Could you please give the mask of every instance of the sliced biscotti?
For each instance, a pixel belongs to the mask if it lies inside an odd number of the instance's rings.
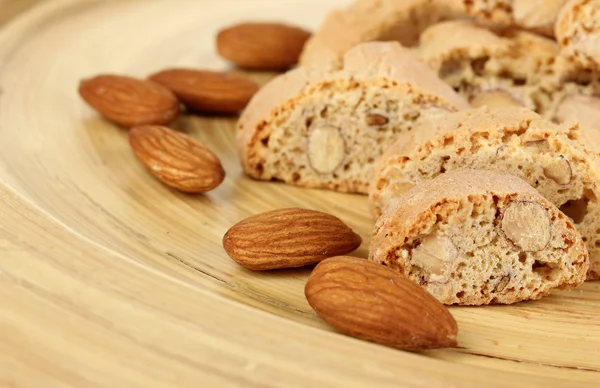
[[[445,172],[460,168],[484,169],[513,174],[525,180],[573,220],[584,239],[590,252],[590,279],[600,278],[600,165],[598,154],[583,145],[579,139],[584,137],[578,127],[560,127],[524,108],[480,108],[454,113],[441,119],[434,125],[419,128],[408,135],[399,135],[396,142],[381,159],[370,190],[370,199],[373,212],[379,215],[400,195],[419,182],[433,178]]]
[[[556,288],[566,289],[578,286],[585,280],[588,264],[588,253],[581,237],[570,220],[526,182],[514,176],[481,170],[458,169],[441,175],[434,179],[420,184],[399,198],[397,204],[386,212],[377,222],[370,248],[369,260],[386,265],[420,284],[430,293],[444,304],[477,305],[496,303],[508,304],[529,299],[539,299]]]
[[[569,0],[562,8],[559,13],[555,28],[556,38],[562,48],[562,54],[584,68],[600,70],[600,0]]]
[[[529,32],[516,30],[500,35],[470,20],[454,20],[436,24],[430,27],[422,34],[419,46],[415,50],[418,56],[438,73],[439,77],[449,84],[459,93],[476,105],[480,104],[481,95],[494,94],[502,94],[515,103],[525,106],[544,115],[554,108],[556,99],[563,88],[563,81],[555,63],[560,50],[555,41]],[[494,104],[495,100],[490,100],[486,104]]]
[[[398,41],[406,47],[416,44],[420,34],[425,28],[439,21],[455,17],[460,14],[456,7],[452,7],[444,0],[357,0],[346,9],[334,11],[328,15],[320,28],[306,44],[300,59],[300,64],[304,66],[327,66],[331,64],[339,65],[346,51],[361,43],[372,41]]]
[[[467,108],[468,104],[426,66],[413,57],[412,53],[397,43],[370,42],[357,46],[348,52],[341,67],[327,71],[314,68],[298,68],[275,79],[254,96],[239,120],[237,136],[237,146],[244,170],[251,177],[262,180],[277,180],[300,186],[331,189],[346,192],[366,193],[376,161],[395,139],[398,133],[411,131],[414,127],[459,109]]]

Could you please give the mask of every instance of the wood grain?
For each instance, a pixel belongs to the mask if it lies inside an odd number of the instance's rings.
[[[0,387],[94,386],[99,387],[343,386],[350,387],[379,386],[501,386],[588,386],[600,380],[600,282],[591,282],[572,292],[557,292],[547,299],[504,307],[451,308],[459,327],[459,349],[428,352],[422,355],[396,351],[339,335],[319,320],[307,304],[302,291],[311,268],[257,274],[241,268],[226,256],[220,242],[228,227],[251,214],[283,207],[304,207],[333,213],[363,237],[363,246],[353,255],[366,257],[372,224],[365,197],[251,181],[242,174],[233,145],[235,118],[183,116],[175,126],[216,151],[228,175],[222,186],[206,195],[189,196],[168,188],[152,177],[131,153],[125,131],[100,118],[80,100],[76,89],[81,79],[107,71],[143,77],[167,67],[190,66],[216,70],[228,67],[215,53],[214,35],[222,26],[249,19],[278,20],[315,29],[330,7],[342,6],[349,1],[333,0],[325,7],[318,0],[48,0],[0,30],[0,340]],[[263,83],[274,74],[250,74],[253,79]]]

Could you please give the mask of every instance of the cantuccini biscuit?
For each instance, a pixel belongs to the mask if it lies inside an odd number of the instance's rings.
[[[563,80],[556,67],[556,58],[559,54],[560,49],[555,41],[526,31],[511,31],[500,35],[475,22],[467,20],[454,20],[435,24],[422,33],[419,46],[414,50],[419,57],[437,72],[439,76],[459,93],[476,105],[481,104],[479,100],[481,94],[500,93],[510,98],[516,104],[525,106],[543,115],[553,110],[557,99],[563,88]],[[494,104],[497,100],[489,100],[486,104]]]
[[[298,68],[273,80],[254,96],[239,120],[237,136],[237,146],[245,172],[253,178],[263,180],[277,180],[300,186],[330,189],[345,192],[366,193],[376,161],[395,139],[398,133],[406,132],[423,123],[434,121],[450,112],[468,107],[468,103],[435,75],[426,65],[414,58],[412,53],[396,42],[372,42],[357,46],[347,53],[340,67],[332,70],[309,68]]]
[[[378,215],[387,208],[403,193],[419,182],[431,179],[445,172],[460,168],[485,169],[512,174],[525,180],[574,221],[577,230],[581,233],[590,253],[589,279],[600,278],[600,164],[598,154],[583,144],[583,134],[577,125],[570,127],[559,126],[524,108],[481,108],[449,114],[435,123],[398,136],[396,143],[382,156],[370,189],[370,199],[373,212]]]
[[[570,219],[523,180],[514,176],[481,170],[458,169],[441,175],[434,179],[421,183],[400,197],[397,203],[386,211],[376,224],[370,248],[370,260],[386,265],[420,284],[430,293],[444,304],[477,305],[496,303],[508,304],[528,299],[539,299],[556,288],[566,289],[578,286],[585,280],[588,264],[588,254],[585,245]]]

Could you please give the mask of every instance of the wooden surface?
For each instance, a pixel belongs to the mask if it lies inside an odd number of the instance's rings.
[[[125,131],[101,119],[78,98],[76,90],[79,79],[105,71],[143,76],[168,66],[181,65],[217,69],[227,67],[214,53],[214,33],[220,26],[246,19],[270,19],[288,21],[315,28],[330,8],[348,3],[342,0],[326,2],[315,0],[48,0],[12,21],[0,31],[0,387],[234,387],[249,387],[486,386],[600,386],[600,282],[588,283],[576,291],[558,292],[545,300],[514,305],[473,308],[450,308],[459,325],[460,349],[415,354],[392,350],[339,335],[317,318],[302,295],[309,269],[256,274],[241,268],[228,258],[221,247],[222,234],[234,223],[250,214],[286,206],[300,206],[322,210],[338,215],[364,237],[364,244],[354,255],[366,257],[372,220],[369,216],[365,197],[294,188],[274,183],[252,182],[242,175],[233,147],[234,118],[183,117],[176,125],[217,151],[229,177],[221,187],[205,196],[188,196],[172,191],[148,175],[129,150]],[[11,1],[3,0],[0,15],[10,8]],[[254,74],[254,79],[266,81],[269,74]]]

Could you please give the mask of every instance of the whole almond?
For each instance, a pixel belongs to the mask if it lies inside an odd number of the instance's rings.
[[[185,134],[177,132],[163,126],[139,126],[131,129],[129,133],[129,139],[132,149],[137,157],[147,168],[150,172],[167,185],[186,193],[202,193],[213,189],[220,185],[224,179],[225,173],[217,156],[208,149]]]
[[[342,333],[361,339],[404,350],[421,350],[457,346],[457,324],[447,308],[420,286],[386,267],[366,260],[343,256],[330,258],[319,263],[313,271],[305,287],[305,295],[309,303],[321,318]]]
[[[296,64],[305,44],[312,33],[300,28],[279,23],[244,23],[229,27],[219,32],[217,38],[217,49],[220,55],[234,63],[239,67],[260,70],[284,70]]]
[[[238,112],[244,108],[259,88],[257,84],[239,75],[227,73],[211,71],[176,68],[162,71],[149,77],[149,79],[171,89],[188,110],[230,114]]]
[[[125,76],[113,75],[101,75],[82,81],[79,87],[79,92],[82,98],[93,108],[106,118],[120,125],[127,127],[142,125],[163,125],[171,122],[179,115],[179,103],[175,95],[168,89],[152,81],[141,80]]]
[[[239,222],[227,231],[223,238],[223,246],[228,255],[239,264],[249,269],[256,270],[266,270],[299,267],[316,263],[328,257],[349,253],[359,247],[362,241],[360,236],[355,233],[339,219],[332,215],[318,211],[298,208],[288,208],[268,212],[256,215]]]

